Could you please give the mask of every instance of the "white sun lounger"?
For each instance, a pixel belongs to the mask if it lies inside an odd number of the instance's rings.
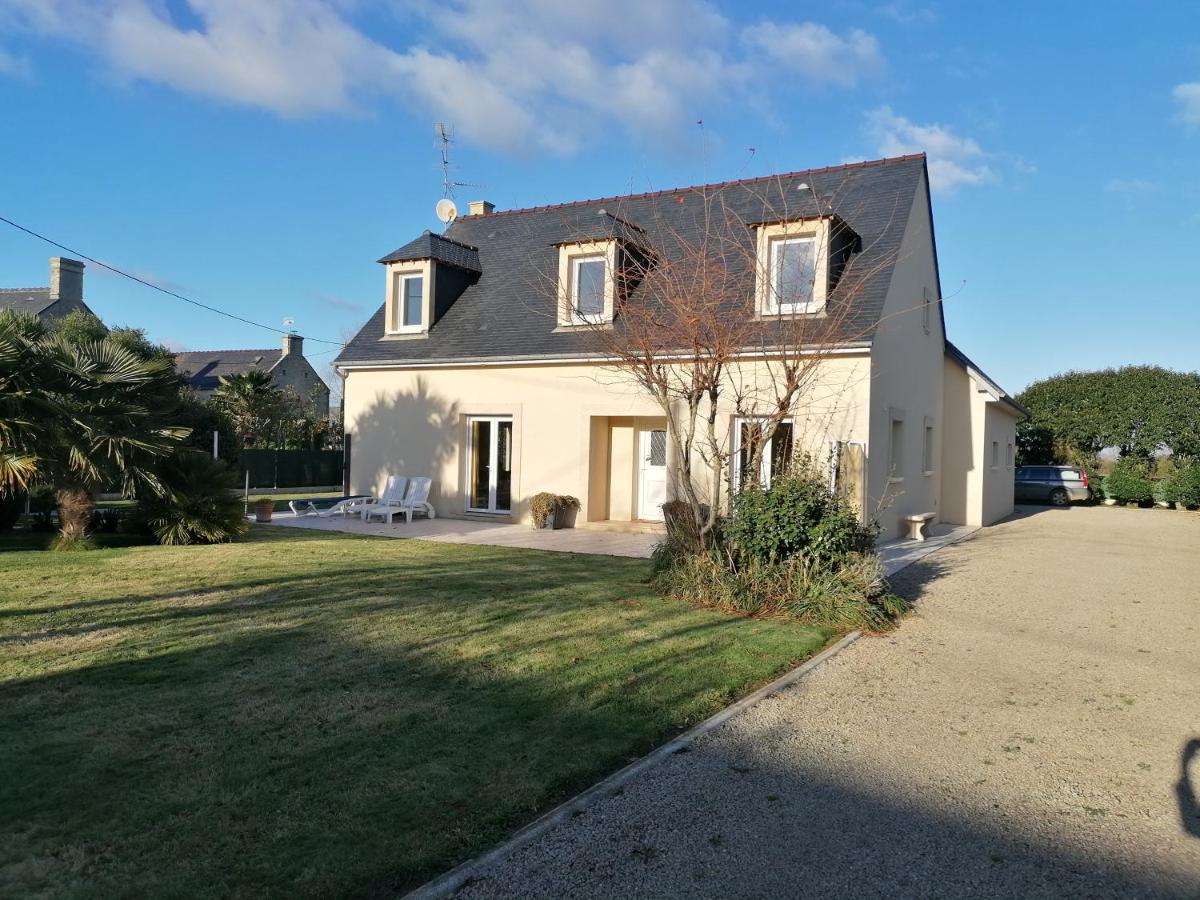
[[[362,520],[367,521],[376,516],[384,518],[390,523],[393,516],[404,513],[407,523],[411,524],[413,513],[421,512],[431,519],[437,517],[434,508],[428,501],[432,480],[427,477],[415,477],[410,480],[407,492],[401,500],[394,502],[379,502],[363,508],[361,512]]]
[[[388,477],[383,493],[378,497],[364,497],[350,498],[338,502],[328,509],[319,511],[314,508],[312,512],[319,517],[326,517],[355,515],[370,507],[383,503],[393,503],[403,501],[408,483],[407,477],[394,475]]]

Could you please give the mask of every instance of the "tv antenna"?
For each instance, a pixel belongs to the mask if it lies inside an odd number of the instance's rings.
[[[443,185],[443,198],[449,199],[454,196],[454,188],[459,187],[473,187],[478,185],[454,180],[451,174],[450,147],[452,140],[449,126],[445,123],[437,122],[434,127],[439,144]]]

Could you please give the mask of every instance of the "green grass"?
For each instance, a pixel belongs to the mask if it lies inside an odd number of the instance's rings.
[[[728,617],[650,595],[644,561],[257,528],[244,543],[211,547],[129,547],[68,554],[16,550],[0,556],[0,896],[287,896],[395,894],[493,844],[512,829],[823,646],[829,633],[788,623]]]

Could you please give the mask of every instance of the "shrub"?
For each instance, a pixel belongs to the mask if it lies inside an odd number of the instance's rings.
[[[733,516],[715,533],[713,549],[700,550],[688,509],[663,508],[668,520],[667,539],[656,548],[654,586],[662,594],[730,612],[758,616],[785,616],[810,624],[839,629],[885,630],[905,609],[904,601],[890,593],[874,548],[877,527],[860,524],[856,514],[840,502],[820,476],[804,469],[776,478],[770,489],[747,488],[735,501]]]
[[[1176,503],[1190,509],[1200,507],[1200,461],[1194,461],[1184,465],[1180,466],[1173,480],[1174,499]]]
[[[653,577],[653,587],[664,595],[733,613],[762,617],[785,616],[804,623],[839,629],[887,630],[906,608],[905,601],[889,592],[878,558],[872,553],[847,556],[837,563],[819,563],[797,556],[781,562],[750,560],[737,567],[729,555],[717,549],[679,557]]]
[[[549,492],[541,492],[530,498],[530,511],[535,527],[541,528],[558,516],[572,510],[579,510],[580,502],[577,498],[567,495],[559,495]]]
[[[1146,465],[1136,458],[1126,457],[1118,461],[1105,482],[1105,490],[1107,496],[1120,502],[1147,503],[1153,499],[1153,488]]]
[[[136,520],[162,544],[188,544],[225,542],[244,532],[248,526],[244,517],[242,500],[236,496],[236,474],[224,464],[201,452],[183,449],[170,457],[163,466],[159,476],[165,487],[164,493],[139,498],[136,513]]]
[[[739,557],[766,562],[781,562],[800,555],[819,563],[837,562],[850,555],[873,553],[878,530],[875,526],[861,524],[856,512],[841,501],[830,489],[826,480],[806,467],[777,478],[768,490],[750,486],[736,497],[733,519],[725,528],[727,543]]]

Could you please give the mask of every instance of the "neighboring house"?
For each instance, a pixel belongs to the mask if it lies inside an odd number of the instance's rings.
[[[83,274],[85,266],[83,262],[63,257],[50,257],[50,285],[46,287],[18,288],[0,288],[0,311],[7,310],[30,313],[44,320],[59,318],[76,309],[92,313],[83,300]]]
[[[283,337],[282,350],[268,349],[192,351],[176,353],[175,360],[178,371],[188,377],[191,388],[204,400],[209,399],[220,383],[221,377],[257,370],[271,373],[275,383],[281,390],[291,389],[301,398],[312,398],[316,387],[315,402],[317,414],[327,415],[329,406],[329,390],[322,378],[303,355],[303,336],[288,334]]]
[[[621,271],[640,236],[662,233],[665,248],[714,208],[744,224],[745,251],[763,264],[733,272],[743,296],[756,297],[755,321],[780,320],[783,314],[836,321],[842,337],[821,364],[822,397],[807,397],[776,437],[829,462],[832,481],[890,536],[900,534],[903,515],[929,512],[949,523],[988,524],[1012,512],[1015,427],[1024,411],[946,339],[925,156],[915,155],[728,183],[509,211],[478,201],[442,235],[426,233],[380,260],[386,270],[385,302],[336,360],[345,380],[345,430],[351,438],[351,487],[354,492],[378,491],[387,473],[433,476],[438,514],[528,520],[528,498],[544,490],[580,499],[579,524],[662,520],[661,503],[669,496],[667,423],[654,403],[587,349],[596,321],[616,330],[644,298]],[[814,263],[810,293],[787,308],[771,304],[763,279],[819,252],[829,267]],[[730,489],[736,488],[740,450],[755,424],[724,405],[718,423],[733,455]],[[792,208],[784,219],[763,213],[763,196],[785,196]],[[770,347],[758,345],[746,349],[747,365],[771,368]],[[764,477],[782,454],[769,452]]]

